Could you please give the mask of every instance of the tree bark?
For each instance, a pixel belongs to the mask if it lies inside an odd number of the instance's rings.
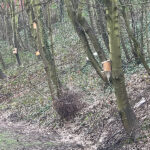
[[[74,28],[78,35],[81,41],[82,42],[87,55],[92,65],[96,71],[99,76],[100,76],[102,80],[106,82],[106,81],[101,72],[101,69],[98,62],[95,58],[91,50],[88,40],[86,36],[85,30],[84,29],[78,21],[78,18],[73,6],[72,5],[71,1],[69,0],[65,0],[66,5],[67,7],[67,11],[70,19],[74,27]]]
[[[85,32],[88,36],[96,52],[97,52],[100,59],[100,61],[105,61],[106,59],[105,53],[104,52],[101,46],[100,45],[100,44],[95,34],[92,29],[89,25],[87,21],[82,15],[83,14],[79,14],[77,19],[78,19],[79,22],[84,29]]]
[[[149,31],[148,18],[148,14],[149,14],[146,6],[145,9],[145,16],[146,30],[146,36],[147,48],[147,52],[149,56],[150,59],[150,52],[149,39]],[[144,0],[146,1],[148,0]]]
[[[0,51],[0,61],[2,65],[2,67],[5,71],[6,67],[6,66],[1,53]]]
[[[43,62],[45,66],[45,70],[47,75],[48,82],[52,97],[53,101],[57,96],[58,99],[61,95],[61,87],[60,80],[59,80],[57,72],[55,63],[54,56],[49,44],[49,38],[47,32],[46,26],[43,14],[42,8],[41,6],[33,7],[32,5],[38,4],[40,2],[39,0],[30,2],[31,1],[27,0],[26,3],[26,7],[30,5],[32,11],[31,14],[33,16],[28,16],[31,17],[32,21],[36,22],[37,26],[37,29],[34,29],[34,38],[37,42],[38,46]]]
[[[17,37],[17,33],[16,26],[17,28],[16,20],[15,9],[15,5],[13,0],[11,4],[12,4],[12,20],[13,34],[13,42],[14,48],[17,48],[17,53],[15,54],[19,67],[21,65],[20,56],[19,58],[18,46]]]
[[[148,65],[145,60],[145,59],[140,50],[140,45],[138,41],[136,39],[131,29],[130,30],[130,26],[126,16],[125,6],[123,4],[121,0],[120,1],[122,8],[122,12],[121,10],[124,19],[127,30],[127,32],[129,36],[129,39],[130,37],[134,45],[134,49],[138,57],[137,59],[140,59],[141,62],[149,75],[150,75],[150,69]]]
[[[102,16],[104,15],[102,10],[102,6],[101,8],[100,4],[98,0],[95,0],[95,6],[97,14],[97,18],[96,23],[97,21],[97,26],[100,36],[102,33],[102,37],[105,44],[106,49],[107,47],[108,52],[110,52],[109,47],[109,41],[106,28],[104,22],[104,20]]]
[[[137,121],[134,113],[130,106],[125,85],[124,76],[122,68],[121,58],[120,43],[120,29],[119,25],[118,16],[117,0],[105,0],[106,7],[107,7],[106,11],[107,23],[107,27],[109,35],[109,42],[110,52],[112,64],[112,73],[113,85],[115,92],[115,93],[117,100],[118,110],[124,127],[128,135],[135,137],[134,136],[136,131],[137,125]]]
[[[6,76],[2,71],[0,68],[0,79],[5,79],[6,77]]]
[[[28,39],[27,32],[26,32],[25,19],[23,11],[24,12],[23,8],[24,10],[23,1],[24,0],[21,0],[21,6],[22,12],[23,22],[23,24],[24,22],[23,27],[25,38],[25,42],[24,40],[25,44],[25,48],[28,50],[29,50]]]
[[[121,32],[120,31],[121,44],[126,57],[127,61],[130,62],[131,61],[128,51],[124,42],[123,36]]]
[[[92,5],[92,1],[90,0],[86,0],[88,13],[89,15],[90,23],[91,27],[94,32],[95,33],[96,33],[94,23],[93,12]]]

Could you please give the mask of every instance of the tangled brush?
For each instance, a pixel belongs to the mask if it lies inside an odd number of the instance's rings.
[[[57,99],[53,100],[53,104],[54,108],[59,115],[60,115],[61,119],[65,119],[68,120],[75,116],[75,115],[78,111],[82,109],[84,104],[82,103],[80,99],[81,99],[81,95],[77,93],[75,93],[72,91],[68,91],[66,92],[65,92],[61,95],[59,99]]]

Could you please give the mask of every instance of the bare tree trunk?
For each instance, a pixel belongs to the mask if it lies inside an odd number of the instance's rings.
[[[77,13],[76,15],[75,9],[74,11],[75,5],[73,8],[71,1],[69,0],[64,1],[66,2],[67,10],[69,17],[74,27],[74,28],[78,35],[84,46],[84,48],[89,59],[92,65],[95,69],[97,73],[102,79],[102,80],[106,82],[106,81],[101,72],[101,68],[100,68],[99,64],[95,58],[90,48],[90,46],[87,38],[86,35],[84,28],[81,26],[78,20]]]
[[[147,10],[147,7],[145,7],[145,16],[146,30],[146,38],[147,48],[147,52],[149,56],[150,59],[150,52],[149,39],[149,31],[148,18],[148,14],[149,14]],[[146,1],[148,0],[144,0]]]
[[[21,5],[22,11],[23,22],[23,24],[24,22],[23,27],[25,38],[25,42],[24,40],[25,44],[25,48],[28,50],[29,50],[28,39],[26,30],[25,23],[24,13],[23,12],[24,12],[23,8],[24,10],[23,4],[23,0],[21,0]]]
[[[120,34],[121,42],[121,44],[126,57],[126,58],[129,63],[131,60],[127,49],[125,45],[122,33],[120,31],[121,36]]]
[[[31,17],[32,21],[36,22],[37,28],[38,29],[33,29],[36,31],[34,31],[35,33],[34,38],[37,42],[38,46],[43,62],[45,66],[45,69],[47,76],[49,86],[53,100],[54,100],[54,96],[55,97],[59,98],[61,95],[61,87],[60,80],[59,80],[56,68],[54,56],[52,50],[50,49],[49,40],[47,32],[46,25],[43,14],[42,7],[40,6],[34,7],[32,6],[39,3],[39,0],[35,1],[32,1],[32,3],[29,1],[27,1],[26,5],[27,9],[29,5],[30,7],[31,12],[32,10],[31,15],[32,16],[28,16]]]
[[[2,71],[0,68],[0,79],[5,79],[6,77],[6,76]]]
[[[1,53],[0,51],[0,61],[2,65],[2,67],[5,71],[6,67],[6,66]]]
[[[124,19],[127,30],[127,31],[129,38],[131,38],[132,41],[134,45],[134,49],[136,54],[137,54],[138,58],[136,59],[140,59],[141,62],[149,75],[150,75],[150,69],[148,65],[145,60],[145,59],[140,50],[140,45],[138,41],[136,39],[131,29],[130,28],[129,21],[127,19],[125,8],[125,7],[122,2],[123,1],[119,0],[121,4],[122,8],[122,12],[121,10]]]
[[[60,20],[62,23],[64,16],[64,0],[60,0]]]
[[[77,19],[78,19],[79,22],[84,29],[84,30],[89,37],[90,40],[93,45],[94,48],[96,52],[97,52],[100,59],[100,61],[102,61],[106,60],[106,57],[104,52],[95,34],[92,30],[87,21],[82,15],[83,14],[79,14]]]
[[[89,16],[90,20],[91,27],[94,32],[96,33],[94,25],[93,13],[92,15],[93,12],[92,9],[92,5],[91,0],[86,0],[88,11]]]
[[[12,4],[12,19],[13,33],[13,43],[15,48],[17,48],[17,52],[16,55],[15,53],[16,57],[19,67],[21,64],[21,62],[19,56],[18,48],[17,35],[16,25],[17,27],[16,22],[15,17],[16,19],[15,12],[15,5],[13,1]]]
[[[107,17],[107,28],[109,33],[110,49],[111,58],[112,64],[112,70],[113,86],[115,90],[115,94],[117,99],[118,110],[121,118],[122,120],[123,125],[125,129],[128,134],[129,135],[134,137],[137,127],[137,121],[134,113],[130,106],[129,102],[125,85],[124,76],[122,68],[121,60],[120,41],[120,33],[119,28],[120,30],[119,23],[117,5],[117,0],[105,0],[105,3],[107,7],[106,13]]]
[[[97,18],[96,23],[97,21],[97,26],[100,36],[102,33],[102,37],[105,44],[106,49],[107,47],[108,53],[110,51],[109,48],[109,41],[106,28],[104,24],[104,20],[102,16],[104,15],[102,8],[100,5],[99,1],[97,0],[95,0],[95,6],[97,14]]]
[[[142,9],[141,7],[142,11],[141,13],[142,13],[140,18],[141,26],[141,35],[140,33],[141,37],[141,43],[140,41],[141,45],[141,47],[140,47],[142,55],[143,54],[144,54],[143,50],[144,52],[143,48],[144,50],[144,41],[143,40],[144,36],[143,31],[144,33],[144,21],[143,23],[144,15],[144,4],[142,4]]]

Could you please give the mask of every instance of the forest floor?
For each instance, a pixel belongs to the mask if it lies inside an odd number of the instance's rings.
[[[49,131],[38,127],[37,125],[28,123],[24,121],[15,122],[11,122],[8,116],[9,113],[10,115],[10,112],[4,112],[1,114],[0,121],[0,150],[64,150],[75,149],[79,149],[80,145],[79,145],[76,143],[72,143],[68,141],[67,143],[64,143],[61,136],[55,131],[47,132]],[[13,118],[15,117],[17,116],[13,116]]]
[[[27,96],[27,93],[31,93],[33,96],[33,88],[29,90],[28,89],[20,90],[26,86],[24,85],[19,85],[19,89],[13,79],[18,77],[15,77],[7,79],[7,85],[11,85],[11,93],[5,93],[4,95],[0,94],[0,102],[1,100],[0,109],[0,150],[133,150],[150,150],[150,77],[144,72],[139,71],[139,72],[131,74],[126,76],[126,84],[127,90],[132,108],[133,108],[138,120],[141,127],[140,135],[136,142],[131,141],[126,135],[123,129],[120,118],[118,115],[117,110],[116,101],[113,90],[110,88],[106,89],[106,94],[102,88],[91,89],[89,94],[87,91],[81,92],[83,96],[82,100],[86,102],[88,105],[79,112],[78,112],[74,120],[66,121],[60,123],[59,117],[52,111],[50,111],[48,103],[43,108],[43,101],[41,104],[33,105],[36,101],[35,100],[31,101],[31,96],[29,101],[23,101],[22,97]],[[31,118],[27,118],[27,114],[31,114],[32,110],[37,110],[42,107],[42,112],[35,113]],[[28,81],[30,77],[31,84],[37,81],[36,77],[29,76]],[[5,87],[1,87],[1,91],[6,91]],[[35,118],[39,118],[38,122]],[[23,82],[22,77],[20,80]],[[39,78],[41,78],[39,74],[38,74]],[[70,83],[71,86],[74,85]],[[69,82],[73,82],[72,80]],[[43,95],[40,96],[44,97]],[[19,75],[20,78],[20,72]]]

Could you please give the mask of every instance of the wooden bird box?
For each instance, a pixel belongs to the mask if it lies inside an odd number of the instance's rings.
[[[39,56],[40,54],[40,52],[38,51],[36,51],[36,56]]]
[[[103,66],[104,73],[105,72],[111,72],[111,61],[109,60],[102,62]]]
[[[14,48],[13,50],[13,54],[17,54],[17,48]]]
[[[33,22],[33,29],[37,29],[37,25],[36,22]]]

